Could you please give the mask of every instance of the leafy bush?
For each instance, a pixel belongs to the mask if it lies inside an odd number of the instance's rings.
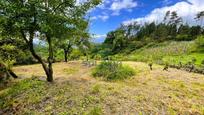
[[[203,50],[204,48],[204,36],[201,35],[200,37],[199,35],[195,41],[196,46],[198,50]]]
[[[95,69],[92,74],[95,77],[102,77],[107,80],[121,80],[126,79],[134,75],[135,74],[134,70],[130,67],[126,65],[122,65],[122,63],[121,62],[111,61],[103,61],[105,62],[101,62]]]
[[[186,34],[180,34],[176,36],[176,40],[179,41],[188,41],[192,40],[191,37],[190,37]]]

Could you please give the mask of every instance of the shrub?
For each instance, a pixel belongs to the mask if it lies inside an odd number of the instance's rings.
[[[195,39],[196,46],[197,48],[203,50],[204,46],[204,36],[200,35],[202,36],[198,36],[196,40]]]
[[[203,61],[202,59],[201,64],[204,65],[204,60]]]
[[[111,61],[103,61],[105,62],[101,62],[94,70],[92,74],[95,77],[102,77],[106,80],[123,80],[128,78],[134,75],[135,74],[134,69],[133,69],[130,67],[126,65],[122,65],[122,63],[121,62]]]
[[[190,37],[186,34],[180,34],[176,36],[176,40],[179,41],[188,41],[192,40],[191,37]]]

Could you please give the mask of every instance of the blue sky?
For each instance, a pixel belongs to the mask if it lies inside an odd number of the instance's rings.
[[[130,24],[135,21],[139,22],[140,23],[156,21],[156,22],[160,22],[163,18],[167,10],[177,11],[178,15],[179,15],[188,23],[196,23],[192,21],[196,13],[203,10],[204,8],[204,0],[103,0],[102,4],[91,10],[89,14],[91,22],[90,27],[90,33],[94,34],[94,41],[97,42],[103,42],[103,41],[105,37],[108,32],[115,29],[121,25],[119,24]]]

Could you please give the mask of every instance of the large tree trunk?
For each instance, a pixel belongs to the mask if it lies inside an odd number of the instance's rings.
[[[64,61],[67,62],[68,62],[68,56],[67,58],[68,52],[65,48],[64,50]]]
[[[49,47],[49,53],[48,62],[48,66],[49,76],[47,77],[47,81],[52,82],[53,80],[53,71],[52,67],[53,59],[53,50],[51,37],[47,35],[47,39]]]

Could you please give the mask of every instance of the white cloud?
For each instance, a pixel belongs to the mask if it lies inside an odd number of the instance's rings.
[[[106,36],[106,34],[96,34],[91,37],[96,39],[99,38],[105,38]]]
[[[110,9],[116,11],[114,10],[128,9],[133,8],[137,6],[137,2],[135,2],[132,0],[124,0],[120,1],[117,1],[113,2]]]
[[[103,21],[105,21],[110,18],[109,17],[107,14],[102,14],[104,15],[99,15],[91,17],[90,20],[94,20],[101,19]]]
[[[157,8],[155,9],[149,14],[144,17],[137,18],[128,20],[123,22],[123,24],[130,24],[136,21],[142,24],[144,24],[146,22],[152,22],[154,21],[158,23],[162,21],[163,20],[165,15],[167,11],[176,11],[178,15],[182,17],[184,21],[185,22],[186,22],[193,25],[194,24],[197,22],[194,19],[196,14],[201,11],[204,10],[204,1],[202,0],[188,0],[185,2],[179,2],[174,5],[170,6],[166,6],[161,8]]]
[[[79,5],[87,1],[88,0],[76,0],[76,5]]]
[[[137,6],[137,2],[136,2],[132,0],[116,0],[111,4],[110,9],[111,10],[113,11],[113,15],[119,15],[119,12],[123,9],[129,10]]]
[[[162,3],[164,5],[168,5],[172,3],[172,0],[163,0]]]
[[[106,34],[93,34],[92,37],[93,38],[92,41],[96,43],[101,43],[105,40],[106,36]]]
[[[110,18],[109,17],[108,15],[99,15],[98,18],[104,21],[105,21]]]

